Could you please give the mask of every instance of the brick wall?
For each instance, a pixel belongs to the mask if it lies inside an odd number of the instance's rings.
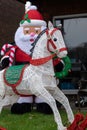
[[[24,16],[24,4],[19,2],[15,0],[0,0],[0,48],[1,50],[1,46],[7,42],[10,43],[14,41],[14,36],[15,32],[19,25],[20,19],[21,21],[23,14]]]
[[[52,18],[54,16],[64,15],[65,13],[65,15],[70,14],[86,13],[87,13],[87,2],[84,0],[68,0],[70,1],[66,0],[54,0],[56,1],[45,0],[39,1],[41,0],[36,0],[41,2],[37,2],[37,5],[41,8],[39,8],[42,12],[43,14],[47,14],[50,16],[48,18]],[[45,17],[47,20],[48,22],[48,20],[47,17]]]

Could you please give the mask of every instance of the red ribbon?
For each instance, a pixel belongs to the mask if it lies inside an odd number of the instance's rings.
[[[32,59],[30,60],[30,64],[34,65],[35,66],[41,65],[47,62],[53,58],[53,57],[57,55],[55,54],[53,54],[44,58],[36,59]]]

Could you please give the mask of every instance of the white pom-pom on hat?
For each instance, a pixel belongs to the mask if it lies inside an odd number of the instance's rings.
[[[31,5],[31,2],[27,1],[25,5],[25,13],[26,13],[30,10],[37,10],[37,7],[35,5]]]
[[[33,4],[30,8],[30,10],[37,10],[37,7],[34,5]]]

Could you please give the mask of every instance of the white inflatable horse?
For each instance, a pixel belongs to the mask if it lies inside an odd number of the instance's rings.
[[[72,123],[74,119],[74,116],[70,106],[67,98],[64,94],[57,86],[56,79],[54,76],[55,75],[54,70],[52,59],[55,55],[55,54],[60,58],[62,58],[66,56],[67,54],[67,50],[63,40],[63,38],[60,30],[54,28],[51,22],[49,22],[48,25],[48,29],[43,32],[42,33],[37,41],[33,51],[32,58],[30,62],[31,63],[24,71],[22,79],[20,83],[15,89],[17,93],[24,94],[26,95],[33,94],[43,99],[49,104],[53,111],[55,121],[57,124],[57,130],[67,130],[67,128],[63,126],[62,120],[56,105],[55,99],[63,105],[67,113],[68,119],[70,123]],[[4,80],[3,75],[5,70],[2,70],[0,73],[0,95],[2,98],[0,103],[0,107],[1,107],[7,104],[11,104],[12,102],[16,102],[16,101],[19,96],[19,95],[16,94],[11,87],[4,82]],[[52,52],[54,53],[51,53]],[[14,97],[16,98],[13,98]]]

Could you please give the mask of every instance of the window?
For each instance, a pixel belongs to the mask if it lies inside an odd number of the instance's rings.
[[[71,15],[55,16],[53,18],[53,23],[55,27],[56,25],[56,27],[60,25],[58,24],[62,24],[62,26],[61,31],[62,31],[66,46],[67,46],[69,50],[69,54],[71,58],[77,61],[77,60],[82,62],[82,63],[84,67],[84,69],[86,69],[87,71],[87,14],[74,14],[76,15]]]

